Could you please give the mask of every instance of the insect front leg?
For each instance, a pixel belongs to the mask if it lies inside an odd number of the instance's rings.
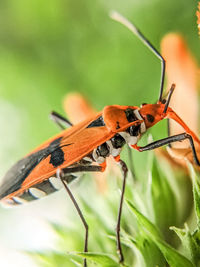
[[[184,141],[182,140],[188,139],[189,140],[193,155],[194,160],[197,165],[200,166],[200,163],[197,156],[196,150],[194,144],[193,139],[191,135],[187,133],[183,133],[181,134],[175,135],[162,139],[158,140],[147,145],[142,147],[136,146],[138,145],[133,145],[132,147],[137,150],[141,152],[143,151],[152,150],[158,148],[162,146],[171,144],[171,143],[179,141]]]
[[[122,251],[120,238],[121,220],[122,209],[123,203],[125,190],[127,174],[128,170],[126,163],[120,159],[120,157],[119,156],[114,159],[120,164],[121,169],[123,173],[123,178],[122,189],[121,194],[119,207],[117,221],[116,231],[117,243],[117,251],[119,255],[120,259],[120,262],[123,262],[124,260],[123,252]]]
[[[67,119],[61,115],[54,111],[53,110],[50,114],[50,118],[58,125],[61,130],[65,130],[65,129],[70,127],[74,125]]]
[[[80,172],[84,172],[89,171],[93,172],[102,171],[102,170],[101,166],[86,166],[82,165],[84,166],[78,166],[65,169],[64,171],[59,169],[57,170],[56,175],[61,181],[65,189],[74,205],[82,222],[85,229],[85,237],[84,248],[84,252],[88,252],[88,238],[89,228],[87,223],[79,206],[76,200],[68,186],[64,178],[65,178],[65,174]],[[87,262],[85,258],[84,261],[84,267],[87,267]]]

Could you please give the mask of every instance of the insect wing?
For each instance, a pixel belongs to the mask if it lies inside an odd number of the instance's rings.
[[[107,140],[113,137],[115,133],[110,133],[104,125],[104,127],[94,128],[87,128],[67,138],[64,137],[63,141],[61,141],[60,146],[57,150],[55,150],[53,154],[50,154],[43,160],[38,164],[26,179],[22,185],[22,189],[24,190],[35,184],[36,184],[50,177],[55,175],[57,168],[64,169],[80,160],[85,156],[91,152],[95,148]],[[55,153],[56,155],[52,155]],[[57,162],[57,158],[59,159]]]
[[[47,147],[51,143],[56,139],[65,137],[66,138],[80,131],[81,131],[87,127],[91,122],[95,121],[98,117],[102,115],[102,112],[97,112],[95,116],[90,117],[83,121],[65,130],[60,132],[60,133],[55,136],[50,138],[39,146],[33,150],[28,154],[26,155],[29,156],[31,154],[40,150]]]
[[[7,173],[3,179],[0,188],[0,198],[8,198],[20,194],[30,187],[41,182],[50,177],[55,176],[56,171],[58,168],[63,169],[77,162],[90,152],[96,147],[112,137],[114,134],[107,130],[106,126],[98,126],[99,120],[101,113],[98,113],[93,120],[89,119],[66,130],[59,134],[55,137],[50,139],[24,158],[17,162]],[[92,125],[92,127],[88,127],[88,125]]]

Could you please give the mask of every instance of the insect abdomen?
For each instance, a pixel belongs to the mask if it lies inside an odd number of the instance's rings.
[[[3,202],[5,204],[12,205],[16,205],[25,203],[31,201],[39,199],[50,194],[59,190],[64,187],[63,186],[62,183],[59,178],[55,177],[49,177],[51,178],[45,180],[42,182],[31,187],[22,193],[22,194],[14,196],[14,197],[4,199]],[[67,182],[65,183],[69,183],[75,179],[78,178],[79,175],[73,174],[67,174],[64,179]]]

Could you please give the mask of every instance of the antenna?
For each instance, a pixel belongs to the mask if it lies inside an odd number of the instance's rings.
[[[161,74],[160,83],[159,100],[157,101],[162,102],[162,98],[164,82],[165,74],[165,61],[164,59],[154,46],[150,43],[140,31],[137,27],[124,17],[116,11],[111,11],[110,16],[112,19],[119,22],[126,27],[140,39],[143,43],[145,45],[152,51],[161,62]]]
[[[167,111],[167,109],[169,105],[171,98],[172,95],[174,91],[176,85],[173,83],[171,86],[168,96],[166,101],[165,106],[163,113],[166,113]]]

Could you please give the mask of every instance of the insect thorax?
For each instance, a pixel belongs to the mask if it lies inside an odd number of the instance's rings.
[[[103,163],[105,161],[106,157],[110,156],[117,157],[120,153],[124,144],[128,144],[130,146],[136,144],[140,138],[142,134],[146,131],[146,127],[144,122],[140,123],[142,124],[137,125],[133,125],[129,127],[124,131],[120,132],[116,134],[109,140],[105,142],[93,150],[92,156],[94,161],[95,161],[99,164]],[[125,111],[128,122],[132,122],[138,120],[143,120],[138,110],[136,109],[127,108]]]

